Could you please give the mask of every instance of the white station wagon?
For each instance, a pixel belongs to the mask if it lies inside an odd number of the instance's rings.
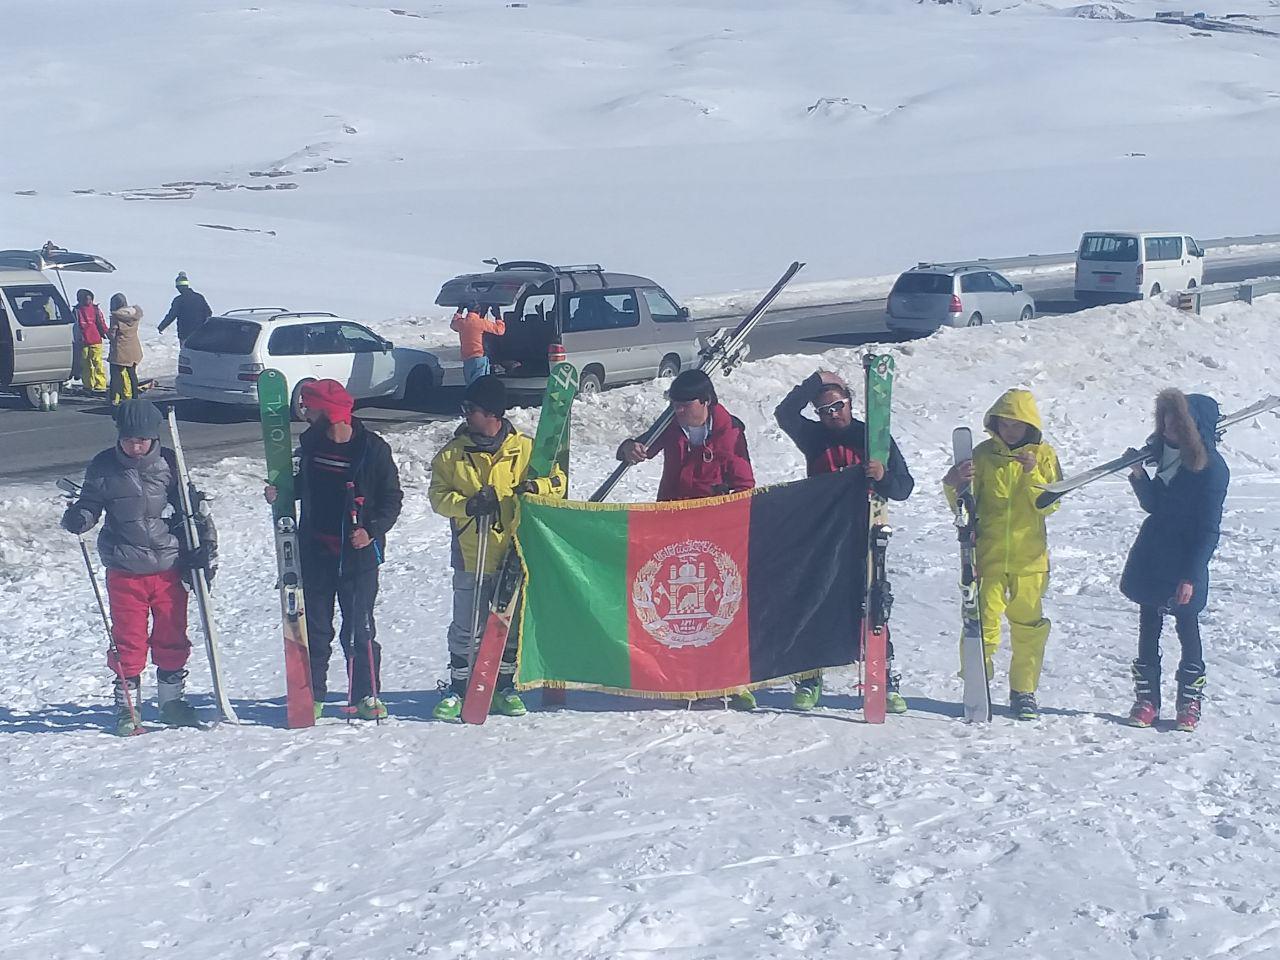
[[[309,380],[332,379],[342,383],[357,400],[379,398],[405,401],[421,410],[445,376],[435,353],[397,346],[361,324],[325,312],[293,312],[278,308],[257,307],[230,311],[210,319],[181,346],[175,387],[179,396],[214,403],[257,406],[257,376],[267,367],[283,372],[291,391],[291,414],[301,420],[300,387]]]

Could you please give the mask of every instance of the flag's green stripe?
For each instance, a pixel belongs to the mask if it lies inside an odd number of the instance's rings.
[[[522,554],[528,571],[519,675],[521,684],[543,680],[571,682],[626,688],[630,686],[630,662],[628,646],[627,515],[624,511],[586,510],[526,502],[522,509],[519,533]]]

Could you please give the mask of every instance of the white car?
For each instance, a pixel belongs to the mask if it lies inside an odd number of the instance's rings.
[[[1204,249],[1188,234],[1177,232],[1128,231],[1124,232],[1090,232],[1083,235],[1077,252],[1075,282],[1075,299],[1086,304],[1124,301],[1157,297],[1164,293],[1192,289],[1203,283]]]
[[[438,357],[428,351],[398,347],[363,325],[329,313],[293,312],[278,308],[257,307],[230,311],[210,319],[181,346],[175,388],[181,397],[216,403],[258,406],[257,377],[267,367],[281,371],[291,389],[291,414],[301,420],[300,389],[305,382],[330,378],[343,384],[356,399],[385,398],[404,401],[422,410],[445,377]]]

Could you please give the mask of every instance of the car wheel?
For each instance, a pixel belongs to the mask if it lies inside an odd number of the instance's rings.
[[[972,327],[983,325],[983,319],[981,313],[975,313],[969,318],[967,326]]]
[[[291,421],[300,422],[305,420],[302,408],[302,390],[305,385],[314,382],[314,378],[308,378],[299,382],[295,387],[291,395],[290,408]]]
[[[603,389],[603,373],[596,368],[592,368],[582,372],[580,376],[578,394],[582,396],[598,395]]]
[[[32,410],[51,409],[56,409],[59,398],[60,385],[56,383],[48,384],[39,383],[25,386],[22,390],[22,397]],[[42,407],[43,397],[47,397],[48,407]]]
[[[672,355],[667,355],[660,363],[657,373],[657,378],[673,378],[679,374],[681,365],[679,357]]]
[[[1034,315],[1034,310],[1030,305],[1024,307],[1019,319],[1024,322],[1033,319]]]
[[[1161,285],[1157,283],[1152,286],[1150,293],[1150,298],[1153,299],[1158,297],[1161,295],[1162,291]]]
[[[434,389],[434,378],[430,368],[423,364],[414,368],[411,372],[406,383],[404,394],[404,398],[407,404],[413,409],[420,412],[426,411]]]

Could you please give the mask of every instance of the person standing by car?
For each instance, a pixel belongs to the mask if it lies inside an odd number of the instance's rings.
[[[204,297],[192,288],[185,271],[180,271],[175,279],[177,294],[172,301],[169,310],[158,326],[158,331],[162,332],[172,323],[177,322],[177,333],[180,344],[185,343],[212,315],[212,311]]]
[[[853,417],[851,393],[843,379],[833,372],[819,370],[793,388],[775,410],[775,420],[805,457],[807,476],[851,470],[862,488],[862,494],[857,500],[864,520],[857,528],[864,539],[854,547],[863,559],[867,552],[866,536],[869,530],[870,489],[887,500],[906,501],[914,487],[914,481],[895,441],[891,438],[888,464],[866,459],[866,428],[863,422]],[[904,713],[908,706],[900,693],[900,676],[893,668],[894,648],[891,640],[887,639],[887,710],[896,714]],[[799,710],[813,710],[821,696],[821,675],[797,682],[792,703]],[[803,415],[803,409],[811,404],[820,418],[817,422]],[[864,570],[858,583],[866,583]]]
[[[492,305],[493,319],[487,318],[488,308],[482,305],[472,304],[460,307],[451,320],[451,329],[459,334],[461,355],[463,363],[464,381],[468,385],[483,376],[489,375],[491,371],[490,361],[485,346],[485,335],[504,336],[506,329],[499,305]]]
[[[122,401],[137,397],[139,392],[136,367],[144,359],[139,336],[139,327],[143,314],[141,307],[129,305],[124,293],[115,293],[110,300],[110,322],[108,335],[110,343],[108,361],[110,368],[110,398],[113,406],[118,406]]]
[[[398,520],[404,500],[397,469],[388,443],[353,416],[354,399],[339,382],[328,379],[306,382],[300,390],[305,417],[310,426],[300,437],[300,464],[293,491],[300,502],[299,537],[309,652],[316,717],[320,717],[327,692],[327,676],[334,635],[335,596],[342,615],[340,641],[346,660],[349,682],[348,705],[361,719],[378,720],[387,716],[387,709],[377,695],[381,688],[381,647],[377,642],[373,611],[379,588],[379,568],[385,557],[386,535]],[[277,488],[268,484],[263,492],[268,504],[275,501]]]
[[[77,304],[74,311],[78,341],[80,345],[80,377],[87,393],[105,394],[108,385],[107,374],[103,354],[103,339],[109,336],[109,328],[100,308],[94,301],[93,292],[81,288],[77,293]]]

